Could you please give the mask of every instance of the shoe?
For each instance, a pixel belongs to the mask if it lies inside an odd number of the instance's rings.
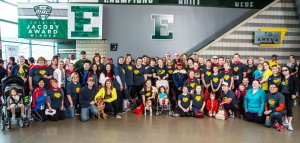
[[[293,131],[293,128],[291,123],[288,124],[288,129],[289,131]]]
[[[232,114],[234,113],[230,114],[229,118],[235,118],[234,114]]]
[[[277,123],[278,124],[276,128],[277,131],[283,131],[283,126],[282,125]]]
[[[283,125],[283,126],[287,128],[288,126],[288,122],[284,122]]]

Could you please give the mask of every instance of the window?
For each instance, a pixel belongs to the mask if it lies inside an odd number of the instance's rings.
[[[16,6],[0,1],[0,19],[2,19],[10,21],[17,22],[18,20],[18,11]]]

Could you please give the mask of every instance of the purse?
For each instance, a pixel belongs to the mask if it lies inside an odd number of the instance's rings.
[[[198,118],[204,118],[204,112],[200,110],[199,109],[196,113],[195,117]]]
[[[220,120],[224,120],[228,119],[228,113],[223,107],[219,107],[219,109],[215,117],[215,118]]]

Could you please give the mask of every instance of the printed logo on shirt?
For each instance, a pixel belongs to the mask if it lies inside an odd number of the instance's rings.
[[[209,76],[211,75],[211,72],[210,71],[206,71],[206,75]]]
[[[196,98],[196,101],[200,102],[199,101],[201,100],[201,96],[196,96],[195,100]]]
[[[134,70],[134,74],[136,74],[136,75],[140,73],[139,70]]]
[[[129,68],[127,69],[131,71],[132,70],[132,66],[130,64],[127,68]]]
[[[247,72],[249,74],[253,71],[250,69],[248,69]]]
[[[276,84],[279,84],[281,81],[281,79],[279,78],[275,79],[272,81]]]
[[[288,85],[288,80],[284,80],[283,82],[282,80],[282,85],[284,86]]]
[[[223,97],[223,101],[225,102],[229,99],[227,97]]]
[[[224,75],[224,79],[227,80],[231,77],[228,75]]]
[[[80,92],[80,88],[78,86],[76,89],[76,93],[79,93]]]
[[[170,74],[173,74],[173,70],[168,70],[169,75]]]
[[[220,80],[217,78],[213,78],[213,82],[216,83]]]
[[[158,70],[158,75],[163,75],[165,72],[165,70]]]
[[[54,93],[54,97],[59,98],[61,97],[61,94],[59,93]]]
[[[182,100],[184,101],[182,102],[187,102],[188,100],[187,96],[186,98],[185,96]]]
[[[271,100],[268,100],[269,105],[273,107],[275,106],[275,100],[273,99],[269,99]]]
[[[193,82],[188,85],[192,88],[196,87],[195,86],[195,83]]]
[[[239,68],[240,67],[234,67],[234,71],[237,72],[238,72]]]
[[[126,72],[125,69],[122,69],[123,74],[127,73]]]
[[[151,96],[151,92],[147,92],[145,96],[147,97]]]
[[[46,70],[41,70],[39,71],[40,75],[45,75],[46,74]]]

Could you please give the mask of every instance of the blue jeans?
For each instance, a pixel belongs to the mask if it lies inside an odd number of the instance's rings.
[[[90,105],[90,106],[83,108],[81,108],[81,121],[87,121],[89,119],[90,115],[95,116],[93,115],[97,115],[98,111],[97,107],[94,105]]]
[[[73,118],[75,115],[75,108],[73,107],[70,107],[66,108],[66,109],[64,113],[65,117],[68,118]]]

